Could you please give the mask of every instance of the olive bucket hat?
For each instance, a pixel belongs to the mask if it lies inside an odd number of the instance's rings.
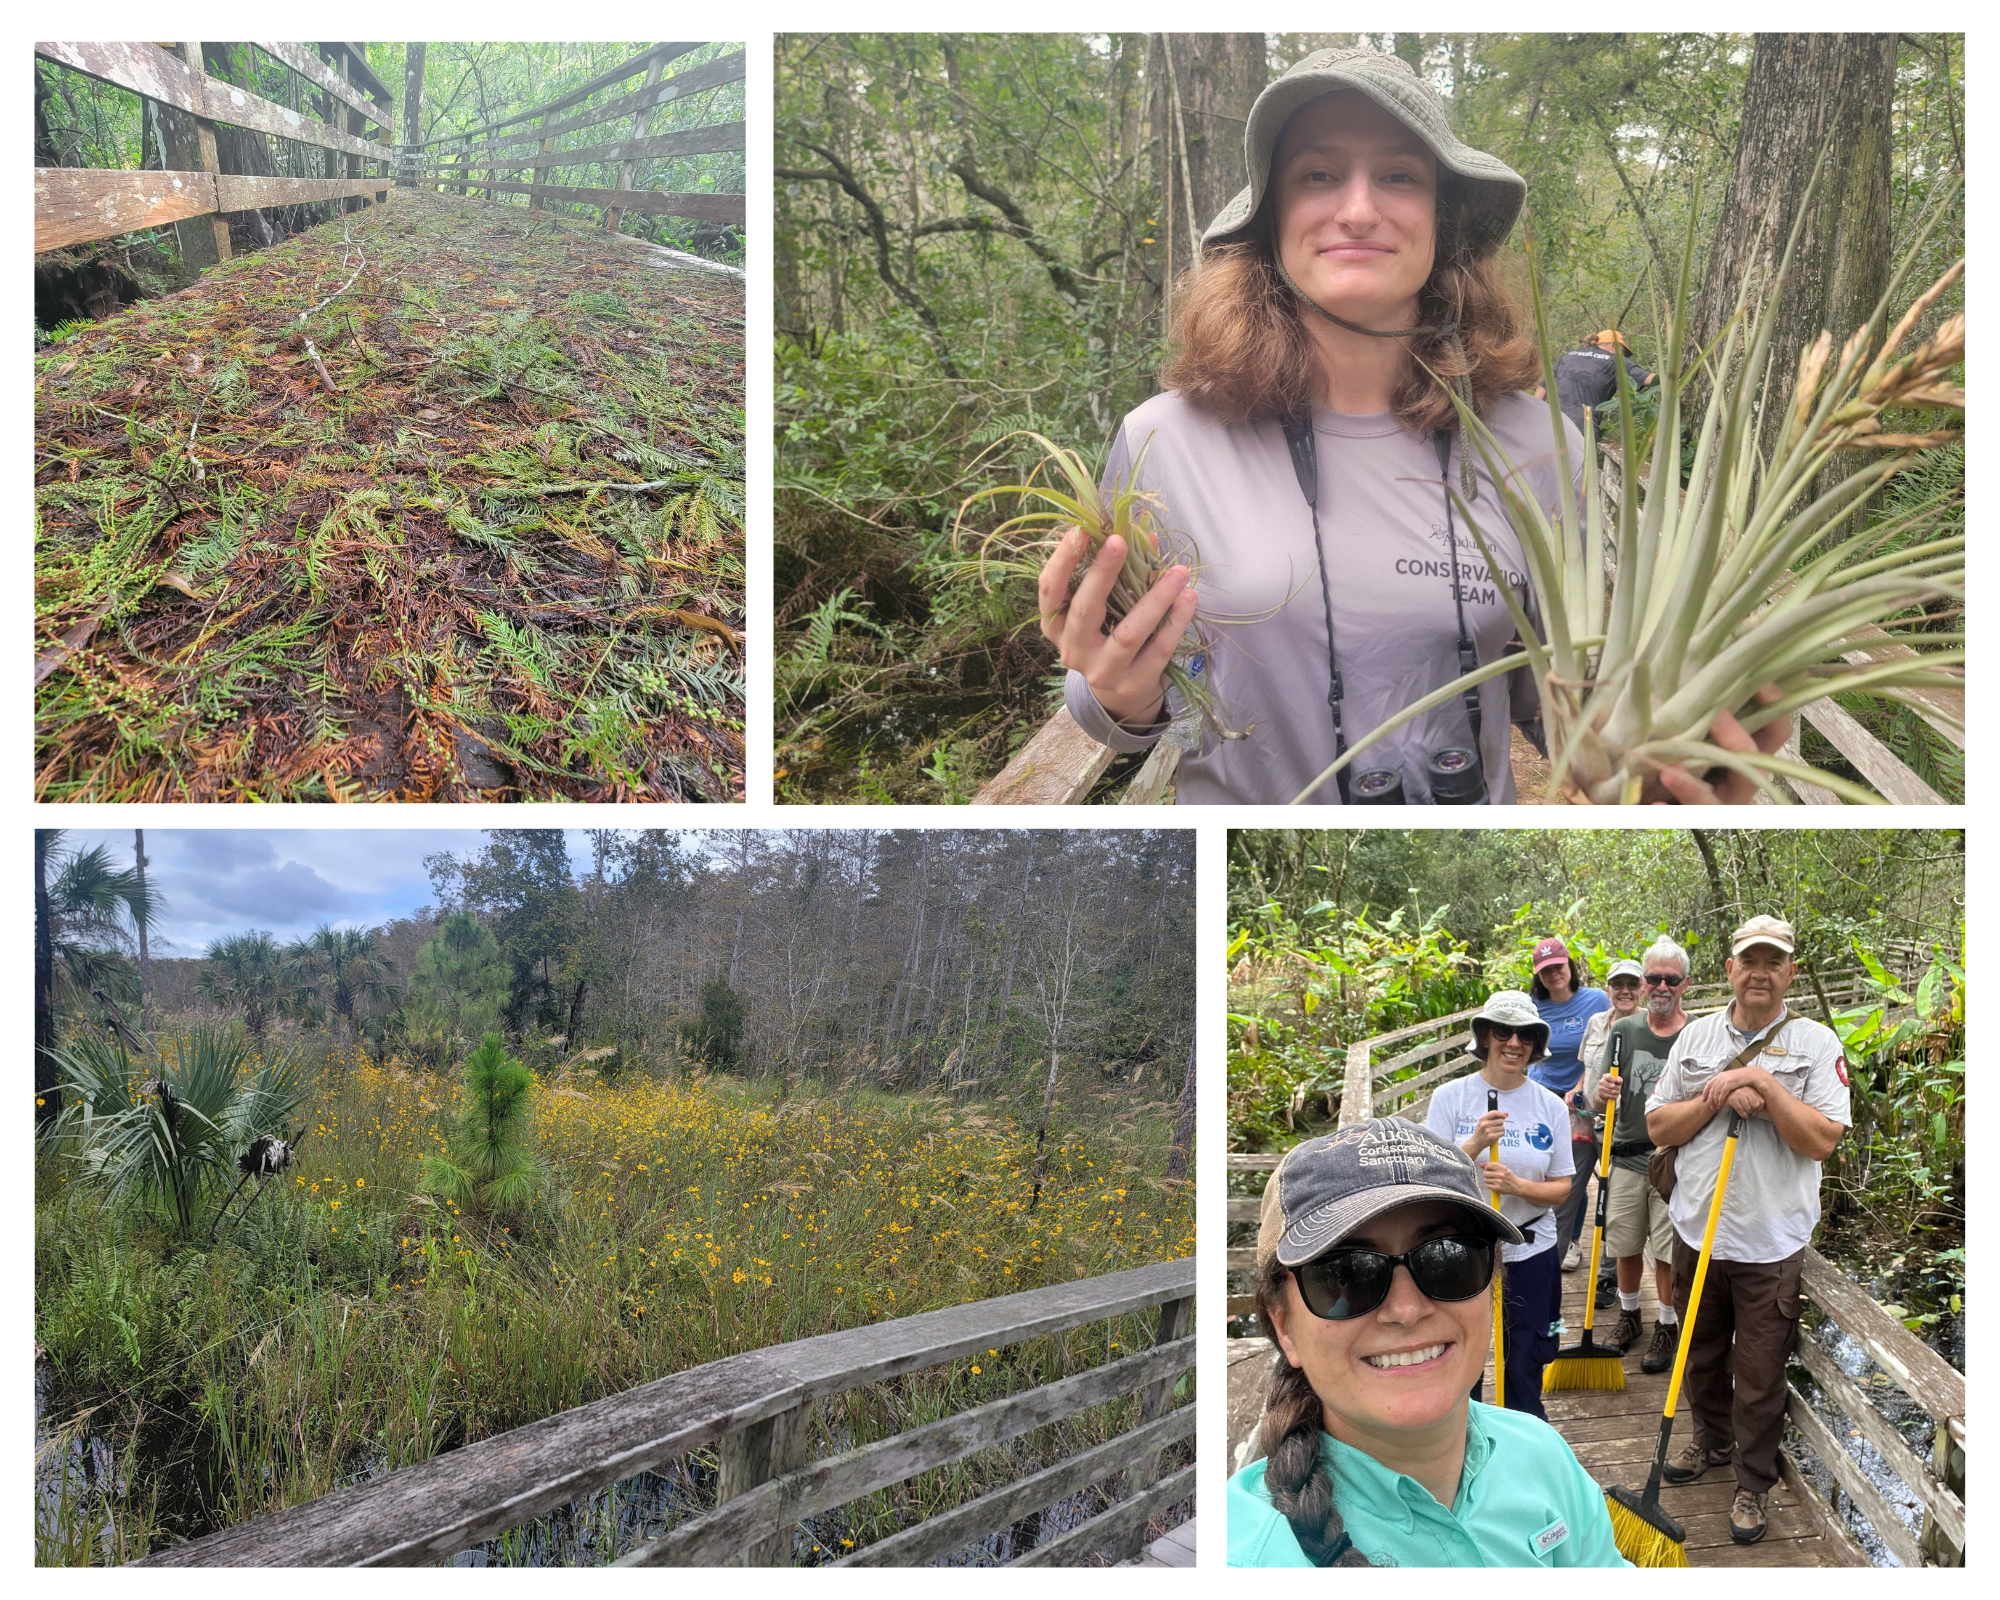
[[[1466,201],[1467,244],[1476,257],[1492,253],[1509,235],[1525,197],[1525,180],[1499,159],[1461,143],[1448,126],[1444,99],[1406,62],[1395,56],[1360,48],[1330,48],[1306,56],[1265,87],[1253,105],[1246,128],[1245,153],[1249,184],[1221,210],[1202,236],[1203,246],[1227,242],[1243,235],[1256,216],[1268,186],[1273,156],[1286,123],[1307,103],[1328,93],[1350,88],[1365,94],[1416,134],[1444,171],[1459,178]]]

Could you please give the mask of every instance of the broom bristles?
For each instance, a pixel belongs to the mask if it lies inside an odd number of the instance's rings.
[[[1622,1361],[1618,1356],[1599,1353],[1570,1352],[1558,1354],[1544,1369],[1543,1391],[1582,1390],[1624,1391],[1626,1384]]]
[[[1614,1487],[1606,1491],[1607,1508],[1611,1519],[1615,1543],[1621,1555],[1637,1568],[1687,1568],[1684,1533],[1674,1521],[1656,1507],[1649,1512],[1627,1491]]]

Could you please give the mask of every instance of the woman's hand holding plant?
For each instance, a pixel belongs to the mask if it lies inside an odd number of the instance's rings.
[[[1058,541],[1038,580],[1041,631],[1058,647],[1063,665],[1082,674],[1100,704],[1124,727],[1144,732],[1156,722],[1165,697],[1165,669],[1194,616],[1197,600],[1186,565],[1171,566],[1115,628],[1106,631],[1106,601],[1126,554],[1125,541],[1115,534],[1106,539],[1093,563],[1071,594],[1071,579],[1088,545],[1082,530],[1072,529]]]

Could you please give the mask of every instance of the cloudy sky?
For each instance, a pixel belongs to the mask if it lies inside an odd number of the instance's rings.
[[[166,901],[163,932],[172,945],[159,953],[195,957],[215,938],[251,929],[264,929],[284,940],[307,932],[324,920],[338,926],[373,926],[424,907],[432,897],[422,858],[442,850],[462,853],[476,850],[484,843],[479,830],[342,829],[146,830],[150,877]],[[65,842],[76,846],[106,845],[116,866],[132,865],[134,834],[128,829],[71,829]],[[590,860],[583,832],[569,830],[571,858],[580,868]]]

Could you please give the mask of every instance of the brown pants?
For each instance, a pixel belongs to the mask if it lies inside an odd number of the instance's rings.
[[[1787,1404],[1786,1365],[1796,1346],[1801,1310],[1802,1250],[1781,1261],[1756,1264],[1710,1259],[1691,1338],[1684,1381],[1693,1418],[1695,1441],[1712,1452],[1733,1450],[1735,1475],[1740,1489],[1767,1493],[1779,1478],[1778,1456]],[[1676,1307],[1684,1319],[1700,1253],[1675,1236],[1673,1256]]]

